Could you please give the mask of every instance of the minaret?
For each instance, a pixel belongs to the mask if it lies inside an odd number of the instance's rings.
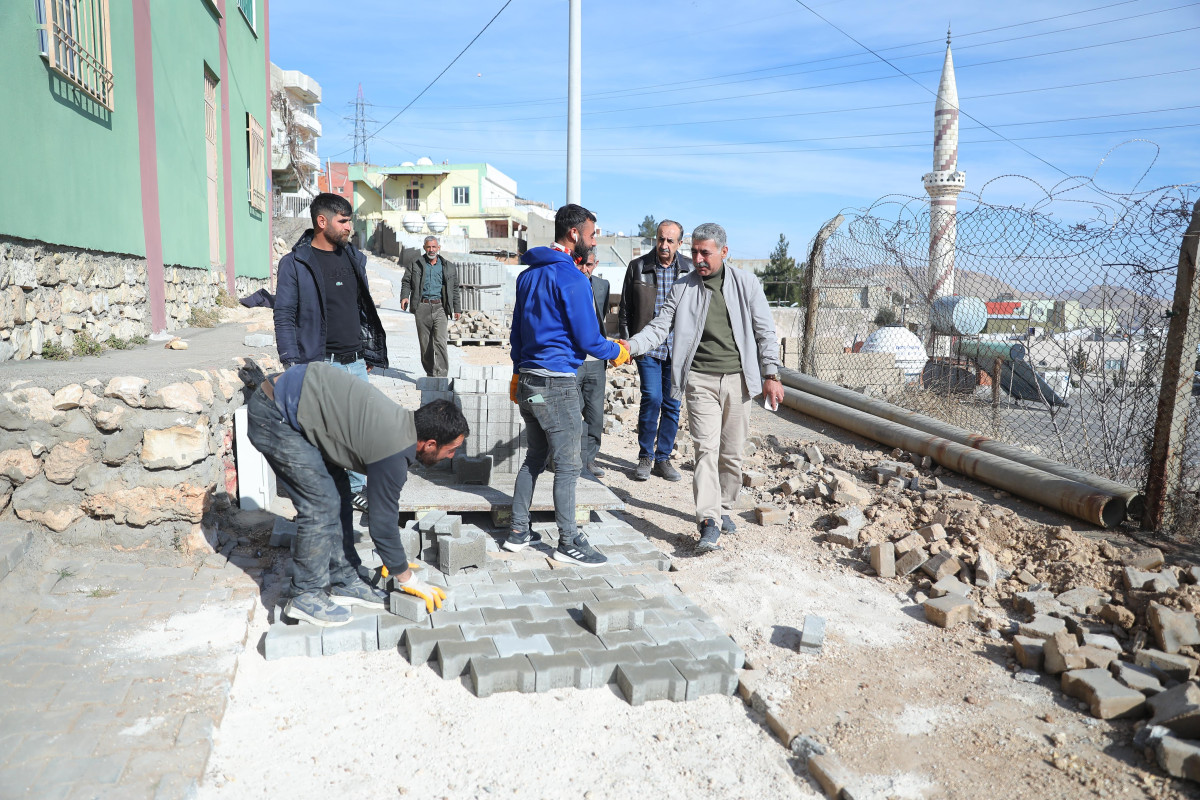
[[[931,302],[940,297],[954,294],[954,283],[957,197],[965,185],[965,173],[957,169],[959,120],[959,107],[948,29],[946,53],[938,90],[935,109],[933,171],[923,176],[923,184],[931,200],[928,282],[927,299]]]

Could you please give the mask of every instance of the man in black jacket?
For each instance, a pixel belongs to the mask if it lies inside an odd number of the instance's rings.
[[[577,371],[577,380],[579,387],[584,425],[581,438],[582,473],[598,477],[604,475],[604,469],[595,464],[595,460],[600,450],[603,425],[607,362],[587,355]],[[597,261],[596,249],[592,248],[579,269],[589,277],[598,321],[604,334],[609,299],[610,285],[608,281],[593,274]]]
[[[678,481],[682,477],[670,461],[679,424],[680,401],[672,397],[671,360],[674,344],[672,335],[664,343],[636,360],[640,378],[640,407],[638,421],[639,461],[631,478],[646,481],[654,474],[670,481]],[[675,281],[692,270],[692,260],[678,253],[683,233],[681,224],[669,219],[658,224],[655,250],[630,262],[623,286],[618,316],[620,337],[626,340],[637,334],[659,314]]]
[[[273,314],[278,353],[284,367],[318,361],[327,362],[365,381],[369,367],[388,367],[386,336],[368,285],[365,255],[351,244],[352,227],[350,202],[336,194],[322,193],[313,198],[309,209],[313,227],[305,233],[279,264],[277,292]],[[352,472],[350,478],[355,510],[366,511],[365,476]]]
[[[448,373],[447,343],[449,318],[458,319],[461,313],[461,299],[456,265],[439,256],[440,244],[435,236],[427,236],[423,244],[424,256],[417,258],[407,266],[402,280],[400,305],[402,310],[412,310],[416,318],[418,341],[423,367],[429,377],[445,377]]]

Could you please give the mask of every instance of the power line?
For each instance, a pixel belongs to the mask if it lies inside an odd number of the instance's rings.
[[[514,0],[507,0],[504,4],[487,23],[467,44],[441,72],[436,76],[406,105],[402,108],[389,120],[363,139],[364,149],[367,140],[373,138],[389,126],[422,97],[465,53],[495,21]],[[340,156],[352,149],[357,149],[357,138],[355,148],[350,148],[335,155]]]

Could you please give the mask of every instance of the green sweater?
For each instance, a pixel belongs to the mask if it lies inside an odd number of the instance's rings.
[[[715,273],[702,279],[703,283],[712,293],[701,339],[690,368],[701,373],[724,375],[742,372],[741,358],[736,345],[728,311],[723,294],[723,280],[726,272],[723,267]]]

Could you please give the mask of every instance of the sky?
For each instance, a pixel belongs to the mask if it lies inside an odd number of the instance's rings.
[[[1187,0],[1082,0],[940,3],[917,0],[813,0],[653,0],[583,0],[583,101],[582,203],[596,213],[604,233],[633,233],[645,215],[679,220],[688,231],[703,221],[727,228],[731,258],[766,258],[783,234],[800,256],[823,222],[844,209],[864,208],[885,195],[925,196],[920,177],[932,168],[933,109],[949,25],[962,113],[959,158],[968,188],[994,203],[1032,204],[1071,176],[1093,177],[1104,190],[1120,192],[1200,181],[1200,3]],[[276,0],[270,5],[271,61],[307,73],[322,85],[320,157],[348,161],[352,157],[354,101],[360,84],[367,107],[370,162],[393,165],[427,156],[437,163],[489,163],[517,181],[520,196],[558,206],[565,202],[568,29],[568,0],[354,0]],[[414,100],[503,7],[503,11],[440,79]]]

